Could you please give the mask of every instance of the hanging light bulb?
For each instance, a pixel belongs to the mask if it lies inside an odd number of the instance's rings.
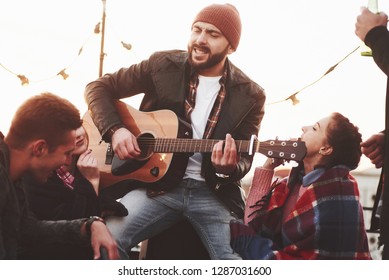
[[[287,98],[288,99],[290,99],[291,100],[293,105],[296,105],[300,103],[299,99],[297,97],[297,93],[296,93],[292,95]]]
[[[62,69],[57,75],[63,76],[61,77],[65,80],[70,76],[64,71],[67,69]]]
[[[23,75],[18,75],[16,76],[20,79],[21,83],[22,86],[29,85],[29,79]]]
[[[128,50],[131,50],[132,49],[132,45],[130,43],[126,43],[122,41],[121,42],[122,46]]]
[[[79,49],[78,56],[82,53],[83,49],[83,47],[82,47]]]
[[[95,34],[99,34],[100,32],[100,22],[99,22],[95,25],[94,32]]]

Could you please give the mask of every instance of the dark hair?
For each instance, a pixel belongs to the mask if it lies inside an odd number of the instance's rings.
[[[21,149],[30,141],[40,139],[44,139],[47,143],[50,151],[54,150],[59,146],[65,143],[66,139],[65,134],[80,127],[82,123],[78,109],[71,103],[67,100],[47,92],[32,97],[25,101],[17,110],[14,116],[8,133],[6,139],[7,144],[14,149]]]
[[[351,169],[355,169],[358,165],[362,154],[360,145],[362,141],[362,137],[359,131],[358,127],[351,123],[348,118],[339,113],[336,112],[331,114],[331,121],[328,126],[326,131],[328,143],[333,147],[333,151],[326,166],[330,167],[341,164],[347,166]]]

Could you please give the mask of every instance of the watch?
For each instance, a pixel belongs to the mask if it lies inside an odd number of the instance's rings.
[[[103,223],[106,224],[104,219],[98,216],[90,216],[86,222],[85,225],[86,232],[89,237],[91,236],[91,227],[93,222],[98,221]]]

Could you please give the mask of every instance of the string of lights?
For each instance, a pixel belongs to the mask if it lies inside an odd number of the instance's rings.
[[[297,97],[298,94],[317,83],[327,75],[333,71],[337,66],[360,48],[360,46],[358,46],[349,53],[339,61],[328,69],[323,75],[313,82],[303,87],[299,90],[284,99],[266,104],[267,105],[272,105],[288,101],[289,99],[294,106],[300,103],[299,99]],[[51,77],[37,81],[31,81],[34,82],[41,82],[41,81],[55,78],[57,76],[61,76],[65,80],[70,76],[66,72],[67,68],[68,69],[75,63],[77,59],[82,53],[84,47],[90,39],[90,36],[79,50],[78,54],[74,61],[66,67],[61,70],[55,75]],[[18,74],[14,72],[5,66],[0,62],[0,66],[5,70],[20,79],[22,86],[27,85],[31,82],[25,75]],[[122,46],[127,50],[131,50],[132,46],[131,44],[121,41]],[[96,24],[94,31],[95,34],[100,34],[100,22]]]
[[[4,70],[20,79],[22,87],[30,84],[31,83],[37,83],[55,78],[55,77],[60,76],[65,80],[70,76],[65,72],[75,63],[82,53],[85,46],[88,42],[92,36],[93,34],[88,37],[88,38],[85,42],[80,48],[77,55],[71,63],[67,66],[63,68],[54,75],[44,78],[37,80],[30,80],[26,75],[22,74],[18,74],[11,70],[3,64],[0,61],[0,65]],[[94,32],[95,34],[96,32],[96,27]]]
[[[65,80],[69,77],[69,75],[66,71],[74,64],[81,55],[86,45],[94,35],[95,34],[101,34],[102,32],[100,29],[101,22],[98,22],[95,26],[92,34],[86,39],[84,43],[80,48],[76,56],[72,62],[65,67],[63,68],[54,75],[44,78],[37,80],[31,80],[24,74],[19,74],[9,68],[2,63],[0,61],[0,67],[10,74],[14,75],[16,77],[20,80],[22,86],[26,86],[30,84],[31,83],[37,83],[53,79],[57,77],[62,77],[64,81]],[[120,41],[121,45],[127,50],[131,50],[132,46],[132,45],[123,41]]]
[[[266,104],[267,105],[272,105],[288,101],[289,100],[291,101],[293,105],[296,105],[300,103],[299,99],[297,97],[298,94],[302,91],[312,86],[317,83],[327,75],[333,71],[339,64],[345,60],[352,54],[357,51],[360,47],[359,45],[339,61],[328,69],[322,76],[313,82],[305,86],[291,95],[284,99]]]
[[[312,86],[318,82],[331,72],[342,62],[359,49],[362,47],[358,46],[350,52],[344,57],[339,61],[328,69],[322,76],[313,82],[305,86],[291,95],[286,98],[285,99],[265,104],[268,105],[272,105],[288,101],[289,100],[291,101],[293,105],[296,105],[300,103],[299,99],[297,97],[298,94],[302,91]],[[367,50],[361,51],[361,55],[366,56],[372,56],[372,54],[371,50],[365,51]]]
[[[20,79],[21,85],[24,86],[29,84],[33,82],[34,83],[45,81],[59,76],[66,80],[69,76],[69,74],[65,72],[75,63],[82,53],[85,46],[89,41],[93,35],[92,33],[81,47],[78,52],[77,56],[75,58],[72,63],[58,71],[56,74],[44,79],[37,80],[31,81],[26,75],[22,74],[18,74],[11,70],[0,62],[0,65],[4,70]],[[339,64],[345,60],[352,54],[360,48],[359,46],[354,49],[339,61],[328,69],[323,75],[316,80],[309,84],[303,87],[286,98],[275,102],[268,103],[265,105],[272,105],[284,102],[291,101],[294,106],[300,103],[299,99],[297,97],[298,94],[317,83],[334,70]],[[105,0],[103,0],[103,15],[102,20],[95,25],[93,33],[96,34],[101,34],[103,41],[104,37],[104,23],[106,14],[105,11]],[[130,50],[132,49],[132,45],[123,41],[119,41],[125,49]],[[102,52],[101,56],[104,56],[103,49],[102,45]],[[100,29],[101,25],[102,25],[103,30]],[[101,64],[103,59],[101,58]]]
[[[91,36],[90,36],[86,42],[82,45],[76,57],[75,58],[72,63],[62,69],[56,74],[49,77],[37,80],[31,80],[24,75],[22,74],[18,74],[13,71],[2,63],[0,61],[0,68],[1,66],[4,70],[20,79],[21,85],[23,86],[28,85],[31,83],[37,83],[55,78],[58,76],[62,77],[65,81],[69,76],[70,75],[66,73],[66,69],[67,70],[75,63],[82,53],[85,46],[88,42],[90,40]],[[128,50],[131,50],[132,47],[131,44],[121,41],[122,46]],[[94,33],[100,34],[98,33],[100,33],[99,29],[95,29]],[[99,24],[95,25],[99,27]]]

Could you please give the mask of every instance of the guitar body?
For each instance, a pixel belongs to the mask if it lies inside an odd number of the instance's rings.
[[[115,175],[115,163],[121,167],[120,161],[113,153],[111,145],[101,140],[101,135],[97,128],[94,124],[89,112],[86,112],[83,117],[83,123],[89,137],[89,148],[92,149],[92,154],[97,158],[101,177],[100,182],[101,187],[106,187],[118,182],[131,179],[147,183],[159,181],[167,172],[171,164],[174,153],[154,153],[149,151],[141,146],[142,154],[142,160],[127,160],[125,164],[128,168],[119,167],[126,170],[119,170]],[[122,121],[129,130],[138,138],[144,135],[151,136],[155,138],[175,138],[179,137],[179,120],[173,111],[167,110],[162,110],[150,112],[142,112],[135,109],[120,101],[118,101],[116,105]],[[177,160],[177,167],[185,163],[185,159],[188,155],[181,155]],[[184,136],[191,138],[191,130],[187,129],[182,132]],[[178,170],[172,167],[172,173]],[[184,171],[179,171],[180,175]]]

